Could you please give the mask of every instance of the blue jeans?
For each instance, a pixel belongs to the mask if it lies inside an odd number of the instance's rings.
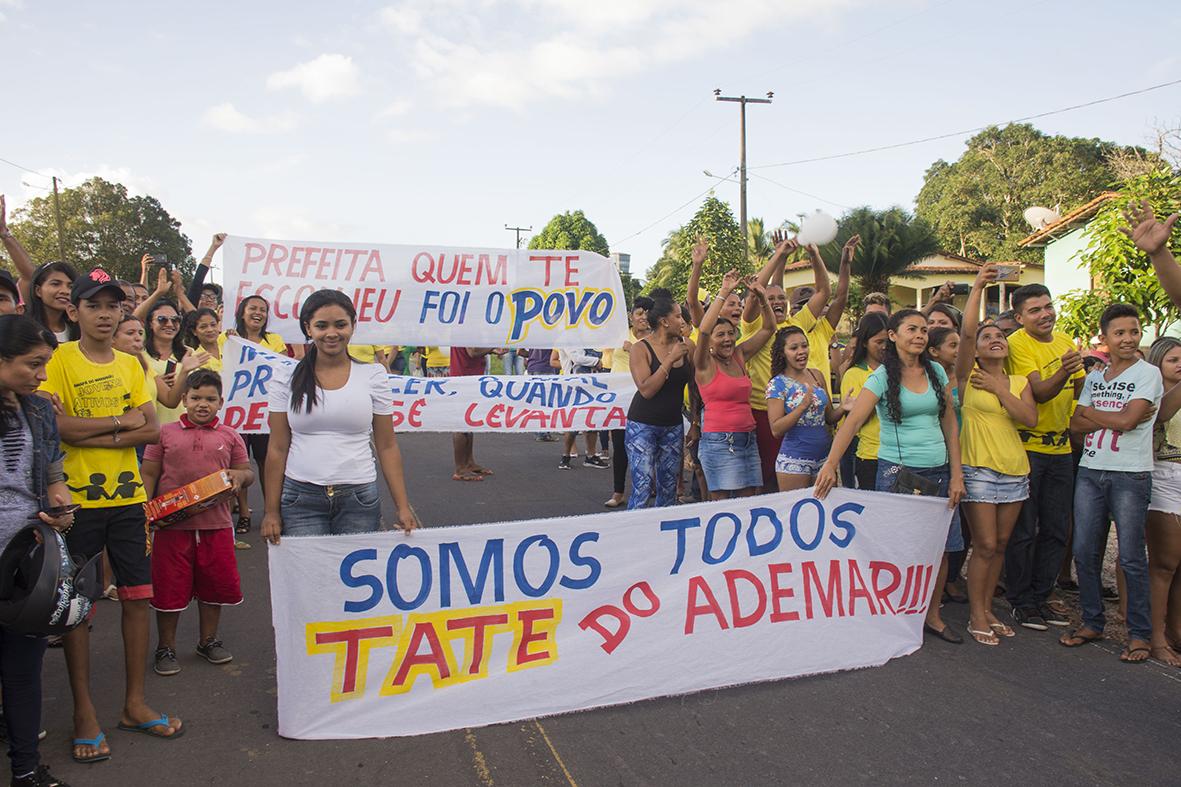
[[[1074,498],[1074,556],[1078,577],[1083,623],[1096,633],[1104,630],[1105,618],[1101,592],[1101,572],[1111,519],[1115,521],[1118,541],[1119,563],[1125,575],[1127,594],[1127,623],[1129,638],[1149,641],[1152,631],[1150,615],[1149,586],[1145,536],[1146,515],[1151,495],[1151,472],[1105,471],[1079,467],[1076,479]]]
[[[285,478],[281,495],[282,536],[338,535],[342,534],[376,532],[380,527],[381,509],[377,483],[322,486]]]
[[[682,464],[683,426],[679,424],[671,427],[655,426],[628,420],[625,433],[625,446],[631,473],[632,491],[627,505],[628,510],[645,507],[652,491],[655,478],[656,507],[670,506],[676,502],[676,481]]]

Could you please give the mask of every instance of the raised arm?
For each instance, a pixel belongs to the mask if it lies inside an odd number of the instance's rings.
[[[769,285],[775,272],[779,270],[779,281],[782,282],[782,272],[783,266],[789,254],[795,251],[800,246],[793,237],[786,237],[786,233],[777,232],[774,238],[777,244],[774,253],[756,276],[756,281],[763,286]],[[746,322],[752,322],[757,314],[757,306],[748,299],[743,311],[742,319]]]
[[[708,251],[708,241],[703,237],[699,236],[691,250],[692,266],[687,286],[687,304],[693,325],[700,328],[704,315],[704,311],[701,305],[699,294],[699,287],[702,270]]]
[[[1168,243],[1173,228],[1181,214],[1174,213],[1162,222],[1158,222],[1148,200],[1142,200],[1138,211],[1131,205],[1123,214],[1130,226],[1120,228],[1141,250],[1147,253],[1163,289],[1175,305],[1181,306],[1181,268],[1170,251]]]
[[[17,270],[18,276],[18,287],[22,293],[22,297],[27,303],[31,298],[31,291],[34,268],[31,260],[26,251],[13,234],[7,224],[6,213],[6,204],[4,195],[0,194],[0,240]]]
[[[178,304],[178,308],[182,315],[194,311],[196,307],[194,305],[187,296],[179,269],[174,268],[170,273],[171,287],[173,294],[176,299]]]
[[[211,268],[213,256],[225,241],[226,233],[216,233],[213,237],[209,248],[199,263],[187,291],[187,299],[194,304],[199,302],[202,288],[208,273]]]
[[[773,310],[767,298],[765,288],[756,281],[749,284],[747,300],[757,299],[761,306],[761,322],[760,329],[736,346],[736,350],[741,351],[744,363],[755,356],[772,338],[776,329],[776,322]]]
[[[814,244],[808,244],[807,253],[811,262],[814,275],[814,293],[807,302],[806,306],[815,318],[819,318],[831,294],[831,286],[828,273],[818,247]]]
[[[987,263],[979,271],[969,295],[963,315],[960,345],[954,370],[956,386],[963,391],[975,363],[976,353],[976,338],[979,322],[979,310],[984,291],[989,284],[996,280],[997,274],[995,263]]]
[[[931,310],[937,303],[950,302],[952,299],[954,283],[949,280],[939,287],[921,310],[924,316],[929,316]]]
[[[699,324],[701,340],[694,346],[693,361],[697,373],[709,372],[712,368],[712,360],[709,353],[709,343],[708,339],[717,323],[718,317],[726,299],[739,283],[738,272],[732,269],[723,276],[719,292],[701,318]],[[695,300],[690,296],[690,311]]]
[[[854,235],[842,247],[837,287],[825,317],[833,329],[838,326],[847,304],[852,265],[860,239],[860,235]]]
[[[158,270],[157,281],[157,286],[134,311],[134,316],[146,325],[148,313],[155,303],[167,294],[172,285],[169,280],[167,271],[162,267]]]

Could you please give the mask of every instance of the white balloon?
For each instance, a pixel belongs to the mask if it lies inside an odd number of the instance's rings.
[[[804,246],[815,244],[819,246],[832,242],[836,237],[838,228],[836,220],[832,216],[817,209],[816,212],[802,219],[800,225],[800,229],[797,235],[797,241]]]

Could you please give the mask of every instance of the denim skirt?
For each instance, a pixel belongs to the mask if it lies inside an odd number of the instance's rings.
[[[702,432],[698,447],[699,458],[709,491],[736,491],[751,487],[762,486],[762,473],[755,429],[748,432]]]
[[[1028,499],[1030,487],[1028,475],[1016,476],[1003,474],[989,468],[964,465],[962,469],[966,491],[964,502],[997,504],[1021,502]]]

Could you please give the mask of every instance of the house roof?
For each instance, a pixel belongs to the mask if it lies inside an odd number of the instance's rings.
[[[1044,246],[1065,232],[1069,231],[1079,224],[1087,221],[1092,218],[1105,203],[1120,196],[1117,192],[1106,191],[1100,194],[1088,202],[1063,216],[1058,220],[1035,232],[1019,242],[1019,246],[1024,248]]]
[[[959,274],[976,275],[986,261],[971,258],[948,252],[941,251],[914,262],[906,269],[905,273],[917,275],[928,274]],[[809,268],[811,264],[809,260],[803,259],[785,266],[785,273]],[[1031,265],[1031,263],[1013,261],[1004,261],[999,264]],[[1040,267],[1043,263],[1032,263],[1036,267]]]

